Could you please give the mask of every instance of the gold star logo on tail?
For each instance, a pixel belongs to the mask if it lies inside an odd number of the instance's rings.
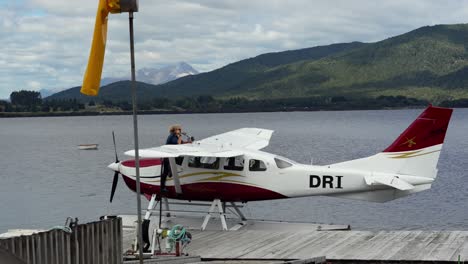
[[[400,145],[405,145],[407,144],[410,149],[413,145],[416,145],[416,142],[414,141],[416,137],[414,137],[410,139],[406,138],[406,141]]]

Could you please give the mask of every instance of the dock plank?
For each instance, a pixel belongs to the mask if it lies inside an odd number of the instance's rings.
[[[380,251],[382,247],[386,245],[387,241],[391,239],[391,236],[382,235],[381,233],[374,233],[361,231],[359,240],[352,241],[347,247],[340,248],[339,250],[335,250],[335,255],[342,256],[353,256],[355,259],[355,252],[360,252],[360,256],[367,256],[368,258],[377,251]]]
[[[467,262],[468,260],[468,235],[466,235],[465,238],[465,240],[463,244],[460,248],[457,256],[455,256],[458,260],[458,255],[460,255],[461,260]]]
[[[356,232],[345,234],[348,235],[344,238],[342,234],[338,234],[334,236],[337,242],[332,245],[324,247],[323,248],[322,254],[327,254],[331,258],[337,256],[342,256],[350,253],[361,252],[360,255],[363,256],[368,256],[367,247],[368,249],[368,241],[376,237],[370,232],[366,232],[362,231],[360,232]],[[370,244],[375,244],[374,242]],[[330,253],[325,253],[328,251]]]
[[[466,236],[461,232],[454,231],[450,232],[445,232],[447,236],[445,240],[440,243],[440,246],[436,247],[431,253],[435,258],[440,259],[445,259],[449,258],[452,259],[456,254],[457,258],[459,256],[456,253],[462,245],[462,244],[465,240]]]
[[[286,234],[282,232],[277,235],[277,239],[264,241],[263,245],[240,257],[251,258],[278,258],[278,255],[281,254],[281,250],[290,247],[292,243],[297,243],[297,238],[298,232],[290,232]],[[304,239],[304,236],[301,238]]]
[[[254,247],[275,235],[277,233],[271,232],[263,232],[260,234],[253,234],[249,232],[245,231],[222,231],[218,232],[214,231],[209,231],[215,234],[217,233],[221,233],[222,237],[211,238],[199,247],[194,252],[202,251],[202,252],[206,250],[206,248],[210,248],[210,252],[208,252],[207,257],[213,257],[220,256],[224,258],[237,258],[242,255],[249,251]],[[191,250],[196,248],[191,246]]]
[[[383,231],[378,234],[379,238],[387,239],[386,243],[382,247],[381,251],[372,255],[372,259],[381,259],[386,260],[391,259],[391,257],[395,255],[399,251],[406,246],[406,243],[407,237],[411,235],[411,231],[405,231],[393,232]],[[356,253],[354,253],[355,258]]]
[[[242,257],[258,250],[259,250],[280,239],[282,236],[287,235],[282,232],[257,232],[243,231],[244,235],[241,239],[235,240],[233,235],[232,241],[237,243],[231,245],[231,251],[225,253],[228,258],[249,258],[247,257]],[[232,245],[243,245],[236,248],[235,246],[233,247]],[[253,241],[249,241],[250,238]],[[235,235],[234,231],[232,234]]]
[[[305,257],[319,255],[325,255],[320,253],[324,251],[322,250],[317,245],[321,244],[324,241],[329,239],[331,234],[333,234],[333,231],[332,233],[328,232],[316,232],[318,233],[313,233],[309,234],[309,238],[308,242],[304,244],[296,250],[292,250],[291,254],[293,255],[291,256],[303,256]]]
[[[315,234],[315,235],[308,234],[308,236],[304,235],[304,237],[307,237],[306,241],[305,241],[295,250],[298,251],[299,251],[305,247],[307,247],[308,244],[316,243],[316,241],[321,239],[322,237],[326,236],[326,232],[320,232],[319,234]],[[262,257],[269,258],[273,258],[277,256],[277,252],[284,248],[285,246],[283,243],[282,244],[276,245],[271,249],[271,251],[272,253],[264,256]],[[308,254],[311,256],[316,255],[314,254]],[[288,241],[285,242],[288,243]]]
[[[397,261],[404,260],[415,260],[414,256],[419,248],[418,243],[420,243],[419,239],[417,239],[421,233],[423,231],[403,231],[408,234],[406,235],[404,240],[400,240],[399,242],[402,246],[398,251],[394,252],[394,254],[390,256],[389,256],[387,260]],[[392,246],[396,243],[392,241]],[[373,257],[378,259],[378,256]]]
[[[299,258],[309,258],[318,256],[324,254],[320,254],[320,252],[314,252],[313,250],[305,251],[304,250],[302,254],[298,254],[298,252],[305,248],[310,249],[312,248],[308,247],[304,247],[304,245],[306,245],[308,241],[313,241],[317,242],[321,241],[313,238],[316,237],[320,237],[317,233],[313,232],[311,233],[301,233],[303,239],[299,239],[291,243],[290,243],[282,249],[277,252],[276,257],[281,258],[286,258],[290,259]],[[325,235],[329,235],[328,231]]]
[[[311,245],[310,244],[309,250],[314,250],[315,253],[319,255],[323,255],[328,257],[332,257],[335,255],[334,250],[337,246],[343,243],[345,243],[353,237],[358,237],[362,235],[360,232],[356,232],[355,231],[354,236],[350,233],[346,232],[339,232],[327,231],[327,236],[322,240],[318,241],[318,243]],[[300,252],[304,252],[306,251],[302,251]]]

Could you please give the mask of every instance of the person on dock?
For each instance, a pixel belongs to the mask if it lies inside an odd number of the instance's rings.
[[[184,141],[182,137],[183,133],[182,130],[182,126],[178,124],[176,124],[169,127],[169,135],[166,141],[166,145],[175,145],[180,144],[191,143],[192,141],[191,139]],[[169,160],[168,158],[164,158],[163,161],[162,165],[161,182],[160,189],[161,187],[161,193],[167,193],[166,184],[166,180],[168,176],[172,178],[172,175]]]

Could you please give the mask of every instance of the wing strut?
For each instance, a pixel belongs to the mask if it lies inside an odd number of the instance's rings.
[[[174,157],[168,157],[171,169],[173,179],[175,188],[177,194],[182,194],[182,192],[180,184],[179,177],[177,169],[177,165]]]

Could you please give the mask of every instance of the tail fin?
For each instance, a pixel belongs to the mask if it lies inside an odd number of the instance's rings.
[[[387,147],[383,152],[401,152],[414,151],[438,145],[443,143],[451,116],[453,110],[448,108],[444,108],[429,106],[389,147]]]
[[[437,174],[437,164],[453,109],[434,107],[430,104],[423,112],[393,143],[382,152],[369,157],[330,165],[330,167],[351,169],[366,170],[377,173],[386,173],[416,176],[430,178],[435,178]]]

